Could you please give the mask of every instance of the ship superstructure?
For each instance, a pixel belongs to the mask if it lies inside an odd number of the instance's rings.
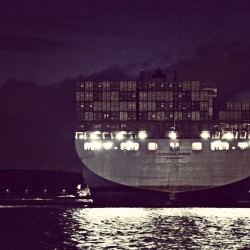
[[[158,70],[151,81],[146,81],[142,78],[138,81],[104,81],[100,82],[86,81],[77,84],[76,100],[77,106],[77,121],[75,139],[77,152],[84,165],[84,170],[90,189],[94,193],[101,193],[104,197],[111,193],[110,202],[115,201],[119,192],[119,198],[127,197],[129,202],[134,202],[130,199],[137,199],[139,192],[142,198],[150,189],[155,197],[166,197],[166,193],[170,194],[191,192],[224,186],[241,181],[249,177],[249,162],[250,158],[249,149],[249,102],[228,102],[221,111],[216,104],[217,88],[205,86],[198,81],[182,81],[166,82],[162,73]]]

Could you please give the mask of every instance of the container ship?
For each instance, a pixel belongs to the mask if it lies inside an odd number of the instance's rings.
[[[85,81],[77,83],[76,92],[76,123],[75,144],[78,155],[83,164],[83,171],[93,199],[96,206],[171,206],[175,205],[196,206],[232,206],[237,205],[242,195],[247,194],[250,186],[250,124],[249,120],[250,108],[250,102],[229,102],[219,105],[217,101],[217,87],[207,87],[199,81],[177,81],[176,76],[172,82],[167,82],[164,74],[158,69],[151,79],[146,80],[142,71],[139,81]]]

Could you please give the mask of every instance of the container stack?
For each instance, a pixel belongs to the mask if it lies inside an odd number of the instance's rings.
[[[124,81],[114,82],[108,81],[100,82],[86,81],[77,84],[76,101],[77,99],[77,119],[79,122],[84,121],[90,122],[101,121],[109,121],[113,122],[122,121],[183,121],[190,121],[211,120],[213,115],[213,99],[215,96],[215,89],[203,88],[199,81],[188,81],[171,83],[155,81],[141,82],[137,83],[134,81]]]
[[[110,81],[103,82],[99,82],[86,81],[77,84],[76,100],[77,100],[77,121],[123,121],[136,120],[136,82],[132,81],[108,82]]]
[[[250,103],[248,102],[227,102],[225,107],[224,109],[219,111],[219,120],[224,121],[249,121],[250,115]]]

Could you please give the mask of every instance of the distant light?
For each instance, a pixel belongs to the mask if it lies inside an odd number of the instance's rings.
[[[44,189],[44,193],[48,192],[47,191],[47,189]]]
[[[171,131],[169,134],[169,138],[175,140],[177,137],[177,133],[175,131]]]
[[[61,191],[64,193],[67,191],[64,189]]]
[[[208,131],[202,131],[201,134],[201,138],[204,139],[209,139],[210,137],[210,132]]]
[[[7,194],[9,192],[11,191],[8,189],[6,189]]]
[[[103,147],[105,150],[109,150],[112,149],[113,145],[114,144],[110,141],[108,142],[103,143]]]
[[[138,135],[139,139],[143,139],[142,140],[147,138],[147,134],[146,131],[139,131]]]

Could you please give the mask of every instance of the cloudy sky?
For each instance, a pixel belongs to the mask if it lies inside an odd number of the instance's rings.
[[[221,95],[225,99],[250,99],[250,0],[218,0],[214,1],[196,0],[58,0],[0,0],[0,109],[1,141],[0,146],[2,167],[48,168],[53,167],[67,169],[73,166],[78,167],[73,143],[74,125],[74,86],[76,79],[82,78],[103,79],[113,79],[136,78],[141,70],[149,72],[160,66],[170,81],[173,79],[173,70],[177,70],[179,80],[200,80],[210,85],[219,86]]]
[[[180,78],[191,78],[218,82],[225,81],[227,76],[234,73],[249,77],[245,71],[249,68],[250,50],[249,46],[250,32],[250,2],[246,0],[218,0],[214,1],[194,0],[94,0],[90,1],[84,0],[38,0],[1,0],[0,17],[0,83],[9,78],[33,81],[44,85],[56,83],[67,77],[87,76],[109,70],[121,70],[130,75],[137,75],[141,69],[150,70],[159,66],[166,70],[170,71],[176,68]]]

